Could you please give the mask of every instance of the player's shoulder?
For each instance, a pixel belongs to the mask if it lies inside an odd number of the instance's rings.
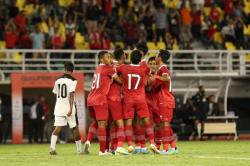
[[[66,74],[65,74],[61,75],[61,76],[57,78],[57,80],[65,78],[71,80],[72,81],[76,81],[76,77],[75,79],[72,75]]]
[[[159,70],[162,71],[167,71],[168,72],[169,71],[167,66],[165,65],[163,65],[159,67]]]

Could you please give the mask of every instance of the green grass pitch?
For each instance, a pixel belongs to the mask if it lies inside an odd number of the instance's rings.
[[[16,166],[38,166],[42,165],[47,166],[75,166],[88,166],[86,165],[95,166],[169,166],[233,166],[250,166],[250,141],[214,141],[200,142],[177,142],[180,152],[178,155],[173,155],[169,156],[163,155],[140,155],[118,156],[98,156],[98,144],[92,144],[91,149],[91,155],[80,155],[76,154],[75,144],[57,145],[58,156],[51,156],[48,154],[49,148],[49,144],[4,145],[0,145],[0,166],[7,166],[11,165]]]

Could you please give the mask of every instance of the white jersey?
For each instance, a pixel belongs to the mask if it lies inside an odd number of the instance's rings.
[[[75,78],[68,74],[64,74],[56,80],[53,90],[53,93],[56,94],[57,98],[56,99],[56,103],[54,111],[54,115],[57,116],[66,116],[70,109],[69,96],[71,92],[75,92],[77,83],[77,81]],[[75,97],[74,100],[72,111],[73,116],[76,112],[75,101]]]

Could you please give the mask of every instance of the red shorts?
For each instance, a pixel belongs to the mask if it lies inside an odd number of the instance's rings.
[[[135,114],[135,112],[136,112],[139,118],[143,118],[150,117],[150,115],[147,104],[146,105],[146,101],[145,103],[124,103],[123,107],[124,113],[124,118],[127,119],[133,119]]]
[[[171,122],[173,118],[173,108],[170,108],[166,106],[159,106],[159,112],[158,116],[155,117],[155,120],[158,122]]]
[[[108,103],[109,113],[112,121],[117,120],[123,119],[123,114],[122,105],[121,101],[118,101],[108,100]]]
[[[91,117],[98,121],[104,121],[108,120],[109,115],[108,108],[108,104],[104,104],[102,105],[89,106],[88,108],[90,117]]]

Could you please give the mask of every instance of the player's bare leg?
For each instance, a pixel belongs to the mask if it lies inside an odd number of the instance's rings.
[[[146,127],[146,133],[148,136],[150,144],[150,150],[154,153],[160,154],[158,153],[160,153],[155,144],[154,138],[154,134],[152,125],[151,121],[149,117],[144,117],[146,118],[143,118],[145,129]]]
[[[48,152],[52,155],[56,155],[57,154],[56,151],[56,143],[59,135],[62,129],[62,126],[56,126],[53,132],[52,133],[51,139],[50,152]]]
[[[133,152],[134,148],[132,144],[132,140],[133,132],[132,124],[133,120],[132,119],[129,119],[125,120],[125,136],[128,146],[128,151],[129,153]]]
[[[80,135],[78,126],[77,126],[73,128],[73,134],[76,145],[77,151],[80,155],[81,154],[84,152],[82,150],[81,137]]]

